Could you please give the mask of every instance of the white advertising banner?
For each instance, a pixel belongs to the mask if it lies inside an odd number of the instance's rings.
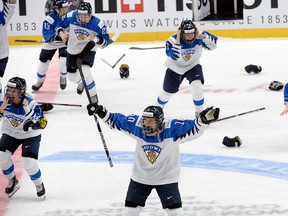
[[[161,32],[174,31],[180,24],[183,19],[192,19],[192,0],[86,0],[92,4],[93,14],[103,20],[111,33],[118,32]],[[231,21],[202,21],[196,22],[205,29],[209,30],[263,28],[288,28],[288,0],[244,0],[244,16],[243,20]],[[42,22],[45,17],[44,12],[44,7],[46,0],[18,0],[16,11],[8,27],[9,36],[41,35]],[[206,0],[198,0],[198,5],[206,2]],[[206,12],[207,6],[204,10]]]

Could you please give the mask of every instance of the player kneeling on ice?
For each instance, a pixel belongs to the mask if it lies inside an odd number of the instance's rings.
[[[145,205],[147,198],[150,194],[152,189],[156,189],[163,207],[169,216],[179,215],[183,215],[182,208],[182,203],[178,185],[180,173],[180,159],[179,144],[198,138],[202,135],[207,125],[219,118],[219,108],[210,107],[201,112],[195,120],[185,120],[173,119],[168,121],[164,121],[164,114],[162,108],[158,106],[148,106],[143,112],[142,116],[134,115],[126,116],[120,113],[110,113],[104,106],[94,103],[87,106],[89,116],[97,114],[106,124],[110,125],[111,129],[116,129],[126,133],[137,141],[133,165],[132,174],[126,197],[124,216],[136,216],[140,214],[141,210]]]
[[[37,162],[41,138],[41,129],[45,128],[47,124],[47,120],[44,116],[41,108],[34,99],[27,95],[26,92],[27,85],[25,79],[18,77],[13,77],[8,82],[5,88],[5,95],[3,101],[0,101],[0,117],[2,120],[2,126],[1,130],[2,136],[0,140],[0,166],[4,175],[8,180],[8,184],[4,192],[10,197],[18,190],[20,186],[15,174],[14,165],[11,157],[20,145],[22,144],[22,158],[23,166],[32,181],[36,185],[37,196],[44,200],[45,196],[45,189],[42,181],[40,169]]]

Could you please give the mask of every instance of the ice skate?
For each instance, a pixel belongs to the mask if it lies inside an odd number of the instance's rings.
[[[60,77],[60,87],[63,91],[65,89],[67,85],[67,81],[66,77]]]
[[[78,94],[82,94],[84,90],[84,86],[82,82],[78,84],[77,88],[77,92]]]
[[[41,88],[44,82],[44,80],[42,81],[37,81],[37,83],[33,85],[32,86],[32,90],[37,91]]]
[[[45,188],[43,183],[37,186],[36,187],[37,195],[40,199],[45,200],[46,197],[45,192]]]
[[[5,189],[5,193],[9,195],[8,196],[9,198],[13,196],[19,189],[20,187],[19,182],[16,178],[16,176],[13,177],[13,178],[9,180],[7,187]]]

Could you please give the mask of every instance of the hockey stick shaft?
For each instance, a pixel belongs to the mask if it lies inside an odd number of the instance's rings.
[[[128,49],[139,50],[147,50],[158,49],[162,49],[166,47],[162,46],[160,47],[149,47],[145,48],[139,47],[131,47]]]
[[[92,101],[88,88],[85,78],[82,68],[82,63],[85,57],[89,52],[95,45],[95,43],[94,41],[90,41],[84,48],[83,50],[77,59],[76,63],[82,80],[87,97],[90,104],[92,103]],[[93,115],[97,126],[98,131],[100,135],[101,140],[106,154],[110,167],[113,167],[113,163],[107,146],[106,143],[102,130],[97,117],[96,115],[97,114]]]
[[[237,114],[222,118],[218,119],[216,122],[225,120],[236,117],[244,115],[255,112],[260,111],[265,109],[265,107],[260,108],[256,109],[241,113]]]
[[[14,40],[14,42],[18,42],[33,43],[63,43],[63,41],[51,41],[37,40]]]
[[[82,105],[78,104],[71,104],[59,103],[55,103],[41,102],[36,102],[39,104],[49,104],[63,106],[67,106],[78,107],[82,107]]]
[[[116,64],[111,65],[106,59],[102,58],[101,59],[104,63],[111,67],[112,69],[116,67],[115,66],[127,55],[125,54],[124,54],[114,63]]]

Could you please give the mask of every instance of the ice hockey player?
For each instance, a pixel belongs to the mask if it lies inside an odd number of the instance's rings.
[[[4,76],[9,57],[9,44],[7,32],[7,28],[9,21],[13,15],[14,13],[15,8],[16,0],[0,0],[0,98],[2,95],[2,81],[1,81]]]
[[[76,61],[79,55],[83,49],[90,40],[94,40],[97,44],[87,55],[83,61],[82,69],[89,92],[91,96],[92,101],[95,102],[98,100],[97,95],[95,82],[90,70],[94,63],[97,48],[104,48],[110,44],[110,38],[107,29],[103,21],[96,17],[92,15],[92,8],[89,2],[84,2],[79,5],[77,10],[69,12],[66,19],[64,21],[61,26],[57,31],[59,36],[61,37],[63,41],[68,40],[67,51],[67,65],[68,79],[73,82],[78,84],[82,82],[77,66]],[[69,33],[66,33],[64,29],[69,27]],[[69,34],[69,40],[67,39]]]
[[[8,180],[8,184],[4,192],[10,197],[20,188],[19,183],[14,170],[14,164],[11,157],[15,152],[21,145],[22,153],[21,152],[23,167],[36,187],[37,196],[45,200],[45,188],[42,179],[40,169],[37,162],[41,138],[41,130],[45,128],[47,124],[47,120],[44,116],[40,107],[35,100],[26,94],[26,82],[23,78],[17,77],[13,77],[8,82],[5,88],[5,95],[3,101],[0,101],[0,114],[2,122],[2,126],[1,130],[2,136],[0,140],[0,167],[3,173]]]
[[[131,178],[125,201],[125,205],[124,216],[138,216],[145,205],[146,201],[153,188],[157,191],[163,207],[169,216],[178,216],[183,215],[182,210],[182,203],[178,185],[180,174],[180,159],[179,144],[198,138],[202,135],[207,125],[219,118],[219,108],[210,107],[201,112],[195,120],[183,120],[175,119],[164,121],[164,114],[162,108],[158,106],[149,106],[144,109],[142,116],[134,115],[126,116],[120,113],[111,113],[106,108],[101,105],[94,103],[87,106],[89,116],[97,114],[101,119],[113,129],[121,131],[125,133],[137,141],[134,155],[134,159]]]
[[[284,99],[284,103],[285,107],[284,110],[279,114],[282,116],[287,114],[288,112],[288,83],[286,83],[284,87],[284,95],[283,93]]]
[[[166,53],[167,57],[165,65],[167,67],[162,90],[157,98],[156,105],[163,108],[174,94],[179,91],[179,87],[185,77],[188,80],[192,94],[193,101],[195,109],[195,116],[198,116],[201,111],[203,110],[204,100],[203,90],[204,78],[202,67],[199,61],[202,54],[202,49],[213,50],[217,47],[217,37],[205,31],[200,31],[191,20],[184,20],[178,29],[177,33],[171,36],[166,42]]]
[[[37,69],[37,81],[32,87],[33,91],[38,91],[42,86],[45,80],[48,69],[51,61],[57,50],[58,50],[59,60],[60,82],[60,87],[63,91],[66,87],[67,83],[66,79],[67,75],[66,66],[66,58],[67,54],[66,50],[66,46],[64,42],[58,43],[62,40],[57,34],[55,29],[58,27],[59,23],[63,21],[63,17],[67,14],[68,10],[68,4],[67,0],[56,0],[53,4],[54,12],[48,15],[43,22],[42,29],[42,34],[46,43],[43,43],[43,47],[40,53],[38,66]]]

